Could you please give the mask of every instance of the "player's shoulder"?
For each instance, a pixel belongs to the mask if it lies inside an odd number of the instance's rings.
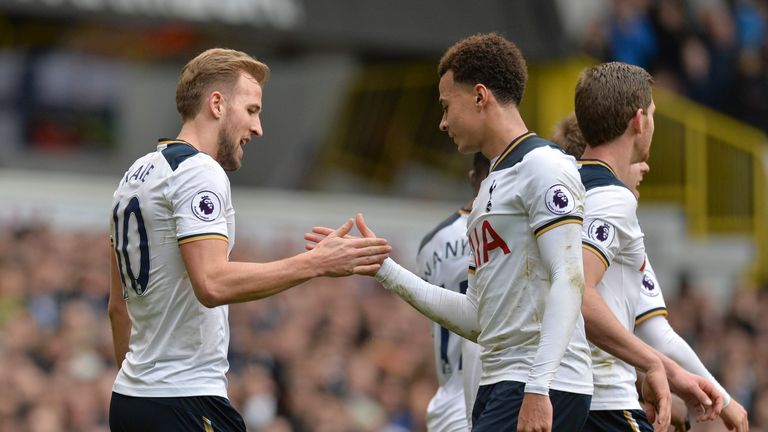
[[[426,246],[432,242],[447,236],[454,237],[466,236],[466,223],[469,211],[465,209],[460,209],[442,221],[431,231],[423,237],[418,249],[418,253],[421,253]]]

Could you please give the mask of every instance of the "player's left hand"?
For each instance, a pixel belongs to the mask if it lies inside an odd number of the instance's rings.
[[[314,249],[319,242],[335,231],[327,227],[317,226],[312,228],[312,231],[304,234],[304,239],[310,243],[305,243],[305,249],[309,251]],[[363,237],[370,238],[376,238],[375,234],[366,224],[362,213],[358,213],[355,222]],[[343,237],[347,239],[356,238],[360,238],[357,236],[347,234]]]
[[[518,417],[517,432],[550,432],[552,428],[553,411],[551,402],[548,396],[534,393],[525,393]]]
[[[719,393],[711,382],[697,375],[687,372],[678,366],[673,370],[668,370],[668,376],[670,387],[674,393],[680,396],[689,406],[694,408],[697,412],[696,421],[698,422],[714,420],[720,413],[722,409],[723,401],[722,395]]]
[[[728,406],[722,409],[720,415],[726,427],[730,430],[734,430],[737,432],[748,432],[749,428],[748,414],[747,413],[743,406],[742,406],[732,398]]]

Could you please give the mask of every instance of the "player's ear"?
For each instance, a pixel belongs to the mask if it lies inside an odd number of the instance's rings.
[[[473,87],[473,91],[475,100],[475,104],[477,107],[479,109],[486,105],[489,99],[490,93],[487,87],[482,84],[477,84]]]
[[[224,98],[222,94],[218,91],[213,91],[209,96],[207,102],[207,107],[213,116],[218,119],[223,115],[224,109]]]
[[[631,120],[629,125],[632,129],[633,132],[637,134],[642,133],[645,127],[644,120],[644,109],[638,108],[635,112]]]

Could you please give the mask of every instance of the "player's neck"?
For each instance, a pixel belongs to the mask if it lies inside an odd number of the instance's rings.
[[[490,160],[498,156],[518,137],[528,132],[528,130],[516,106],[512,105],[507,107],[498,107],[489,122],[487,136],[483,145],[482,153]]]
[[[200,126],[199,122],[191,121],[183,124],[181,129],[177,137],[177,139],[185,141],[200,151],[215,157],[217,153],[217,138],[213,128]]]
[[[626,140],[622,136],[610,142],[594,147],[587,147],[581,157],[581,159],[594,159],[599,160],[607,164],[615,172],[619,179],[623,181],[628,178],[632,159],[632,144]]]

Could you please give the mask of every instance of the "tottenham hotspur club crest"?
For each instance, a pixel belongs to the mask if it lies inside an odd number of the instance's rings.
[[[572,212],[575,207],[575,201],[570,191],[563,184],[558,184],[550,187],[545,194],[545,203],[548,210],[553,213],[559,215],[564,215]]]
[[[201,191],[194,196],[191,202],[191,209],[194,215],[199,219],[206,222],[209,222],[217,219],[221,212],[221,205],[220,200],[214,192],[208,191]]]
[[[493,192],[496,187],[496,183],[495,180],[494,180],[489,189],[489,197],[488,201],[486,205],[486,212],[490,212],[492,207],[492,203],[491,201]]]

